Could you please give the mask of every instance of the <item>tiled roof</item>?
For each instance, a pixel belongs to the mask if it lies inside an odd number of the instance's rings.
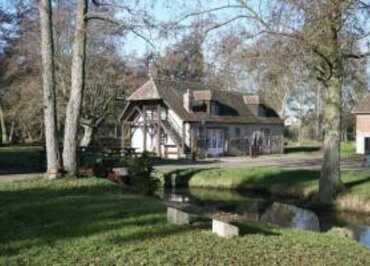
[[[172,109],[177,113],[182,120],[190,122],[204,122],[227,123],[274,124],[281,124],[284,122],[278,117],[259,117],[253,114],[246,104],[242,93],[219,90],[208,90],[204,88],[202,84],[198,83],[157,80],[151,79],[147,82],[131,95],[128,99],[131,102],[143,100],[156,100],[161,99]],[[183,94],[189,89],[193,92],[194,100],[212,100],[229,107],[233,108],[238,114],[233,116],[222,116],[210,115],[205,113],[189,112],[183,107]]]
[[[262,104],[262,102],[259,96],[255,95],[245,95],[244,94],[243,99],[245,103],[245,104],[250,105],[255,105]]]
[[[211,90],[197,90],[193,91],[193,94],[194,100],[198,101],[205,100],[211,100],[212,98],[212,94]]]
[[[143,85],[131,95],[128,99],[129,101],[138,100],[146,100],[161,99],[161,98],[156,87],[157,86],[152,86],[154,85],[150,80]]]
[[[362,113],[366,114],[370,114],[370,94],[369,94],[360,101],[354,108],[352,112],[356,114],[360,114]]]

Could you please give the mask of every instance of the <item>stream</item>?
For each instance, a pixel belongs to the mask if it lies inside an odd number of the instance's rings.
[[[217,212],[228,213],[231,215],[238,215],[246,221],[261,222],[261,216],[266,209],[274,203],[281,203],[295,206],[311,211],[316,214],[319,220],[320,228],[320,232],[326,232],[333,228],[345,228],[351,232],[351,237],[360,243],[370,248],[370,215],[362,213],[357,213],[342,211],[325,210],[309,206],[305,202],[300,202],[295,199],[275,198],[264,195],[260,195],[248,192],[241,192],[229,190],[206,189],[194,188],[186,189],[167,189],[160,192],[160,196],[166,203],[180,207],[190,206],[202,213],[213,213]],[[308,221],[304,215],[295,217],[296,224],[301,226],[290,226],[288,227],[304,228]]]

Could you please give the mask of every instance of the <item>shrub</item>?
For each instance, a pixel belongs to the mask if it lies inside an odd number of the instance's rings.
[[[129,178],[128,185],[136,192],[142,193],[147,195],[151,195],[157,190],[159,183],[159,179],[152,175],[154,168],[153,169],[152,159],[149,154],[144,152],[141,156],[137,157],[128,157],[124,158],[122,162],[123,166],[128,167]]]

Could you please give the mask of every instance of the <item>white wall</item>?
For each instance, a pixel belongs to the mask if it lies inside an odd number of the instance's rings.
[[[144,132],[143,128],[135,128],[132,134],[131,145],[134,148],[136,148],[136,152],[143,152],[144,150]],[[152,138],[149,133],[150,132],[147,132],[146,141],[146,150],[149,151],[155,151],[156,147],[155,146],[155,137]],[[138,117],[138,122],[143,122],[143,118],[141,114],[139,118]]]
[[[191,125],[189,123],[185,123],[185,144],[189,147],[191,147],[191,133],[192,135]]]
[[[189,146],[190,146],[191,142],[191,125],[188,123],[183,123],[183,120],[171,109],[169,109],[168,112],[168,116],[170,123],[173,122],[175,123],[175,127],[174,127],[178,134],[182,137],[183,132],[183,125],[185,128],[185,144]]]
[[[143,130],[140,128],[135,128],[132,135],[131,143],[131,147],[136,149],[137,152],[142,152],[144,150],[143,145]]]
[[[171,123],[173,121],[175,125],[175,130],[181,135],[183,123],[182,119],[171,109],[168,109],[168,118]]]
[[[370,132],[367,132],[365,133],[357,131],[356,134],[356,153],[359,154],[364,154],[365,152],[365,137],[370,137]]]
[[[136,148],[136,152],[143,152],[144,150],[143,142],[144,134],[143,128],[142,128],[136,127],[138,128],[133,129],[131,143],[131,147]],[[146,150],[149,151],[156,151],[156,145],[157,135],[155,134],[152,136],[147,132],[146,140],[147,144]],[[166,145],[175,145],[175,143],[173,139],[168,135]],[[138,122],[143,122],[143,118],[141,115],[138,119]],[[164,145],[161,145],[161,149],[163,153],[164,147]],[[182,125],[182,121],[180,120],[181,121],[181,125]]]
[[[143,140],[144,136],[144,132],[142,128],[135,128],[132,136],[131,145],[134,148],[136,148],[136,152],[143,152],[144,150]],[[146,150],[149,151],[155,151],[155,137],[154,135],[153,140],[148,132],[147,131],[146,142],[146,146],[147,144]]]

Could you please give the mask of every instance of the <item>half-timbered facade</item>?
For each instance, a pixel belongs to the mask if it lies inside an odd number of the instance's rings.
[[[253,147],[257,148],[259,153],[281,153],[283,148],[283,122],[275,112],[261,101],[258,96],[250,96],[235,92],[204,89],[201,84],[155,80],[151,79],[136,91],[128,99],[128,103],[121,114],[122,132],[122,146],[135,148],[137,152],[149,151],[166,158],[177,158],[193,153],[206,156],[235,155],[248,155]]]

